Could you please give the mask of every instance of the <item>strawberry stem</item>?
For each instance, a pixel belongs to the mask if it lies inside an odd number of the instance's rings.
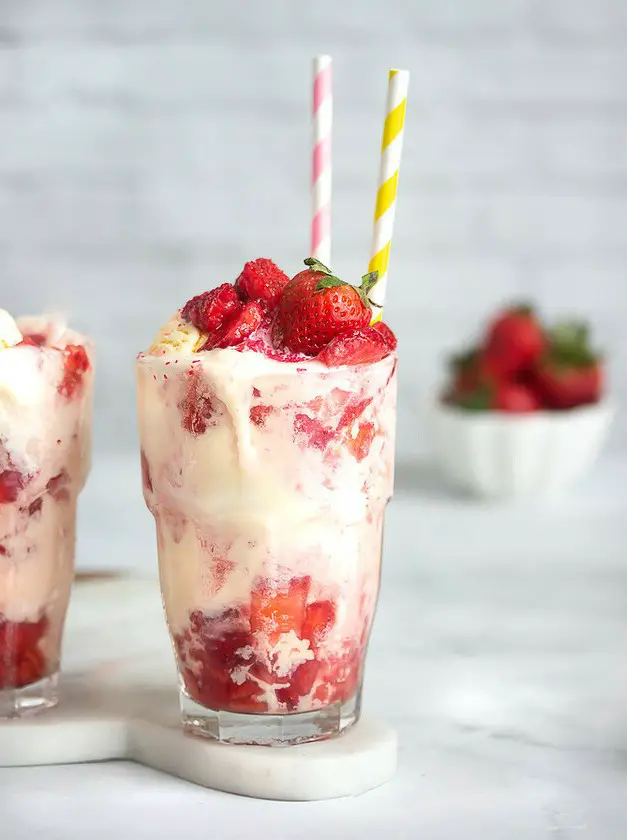
[[[332,271],[326,266],[314,257],[309,257],[304,260],[304,264],[308,266],[311,270],[319,272],[327,275],[332,276]]]

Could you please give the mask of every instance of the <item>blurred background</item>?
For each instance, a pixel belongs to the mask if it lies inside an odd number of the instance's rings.
[[[75,326],[95,336],[98,347],[94,467],[83,505],[92,529],[83,529],[79,564],[154,567],[154,537],[140,493],[133,366],[136,353],[147,346],[159,325],[192,294],[234,278],[246,259],[268,255],[293,274],[308,251],[309,212],[311,56],[326,51],[334,58],[334,269],[345,278],[358,278],[367,265],[388,67],[411,70],[406,132],[385,317],[398,334],[402,359],[398,427],[399,481],[411,483],[414,466],[428,457],[430,444],[425,406],[442,376],[442,358],[477,332],[480,322],[501,303],[520,298],[534,298],[546,314],[588,317],[611,362],[612,389],[619,403],[627,401],[627,6],[623,0],[406,0],[233,3],[181,0],[0,0],[0,257],[2,305],[16,315],[48,308],[66,312]],[[616,422],[607,455],[616,464],[627,442],[627,427]]]

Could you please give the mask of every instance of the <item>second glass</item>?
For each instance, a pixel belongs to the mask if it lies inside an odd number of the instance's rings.
[[[73,579],[77,499],[89,471],[90,457],[92,379],[89,343],[82,336],[44,318],[23,319],[17,324],[3,311],[2,324],[13,331],[13,346],[0,346],[0,717],[14,717],[55,705],[63,629]]]

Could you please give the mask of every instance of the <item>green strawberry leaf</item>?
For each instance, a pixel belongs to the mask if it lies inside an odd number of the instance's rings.
[[[342,286],[351,285],[337,277],[333,275],[328,275],[318,281],[315,288],[315,292],[319,292],[325,289]]]
[[[479,352],[477,348],[473,347],[465,351],[449,356],[448,361],[448,368],[452,371],[457,374],[464,371],[470,370],[475,364],[477,360]]]
[[[473,411],[486,411],[491,409],[493,405],[493,388],[486,385],[480,386],[473,391],[460,396],[455,400],[455,404],[466,410]]]
[[[314,271],[317,271],[324,274],[332,276],[332,271],[318,260],[313,257],[309,257],[304,260],[304,264],[306,265]]]
[[[590,345],[588,324],[582,322],[561,322],[548,331],[549,342],[548,361],[558,367],[588,367],[599,360],[599,354],[592,349]]]
[[[326,275],[319,279],[315,288],[315,292],[318,293],[330,288],[345,286],[350,286],[357,291],[365,307],[370,311],[375,304],[369,299],[368,295],[377,282],[379,277],[379,271],[370,272],[362,276],[360,287],[353,286],[332,274],[331,270],[315,258],[309,257],[303,261],[311,270]]]

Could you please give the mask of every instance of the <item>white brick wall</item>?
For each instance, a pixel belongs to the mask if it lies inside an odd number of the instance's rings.
[[[269,254],[294,271],[307,250],[309,150],[309,58],[318,51],[334,54],[336,103],[334,231],[336,269],[357,276],[367,260],[387,66],[407,66],[412,72],[407,132],[391,270],[388,317],[399,333],[403,356],[399,429],[399,455],[410,459],[427,446],[422,406],[438,376],[441,357],[472,334],[478,319],[507,298],[534,297],[550,312],[589,315],[612,356],[616,393],[627,404],[627,337],[627,5],[624,0],[338,0],[211,3],[207,0],[5,0],[0,5],[0,264],[4,305],[18,312],[45,305],[65,309],[99,340],[97,443],[99,450],[135,447],[133,360],[157,326],[187,295],[232,277],[246,258]],[[627,445],[627,431],[618,426],[614,443]]]

